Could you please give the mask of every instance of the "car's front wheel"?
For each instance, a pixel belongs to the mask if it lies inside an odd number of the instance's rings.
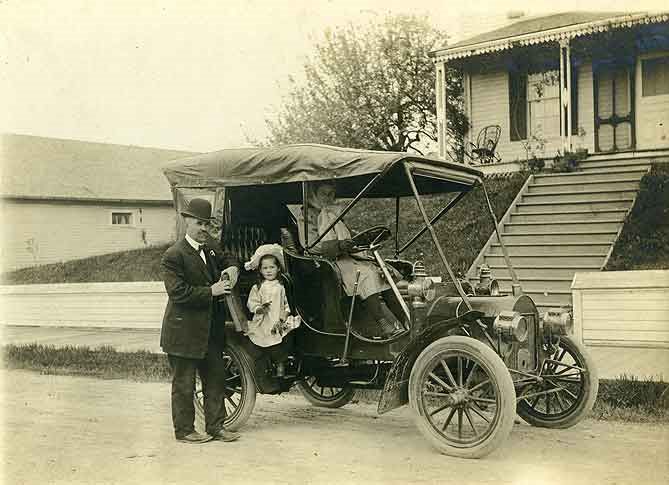
[[[489,347],[473,338],[462,336],[449,336],[437,340],[424,349],[414,364],[409,381],[409,402],[415,413],[418,428],[431,444],[444,454],[466,458],[480,458],[494,451],[507,437],[513,426],[515,415],[515,390],[509,372],[501,358]]]
[[[231,345],[226,345],[223,352],[223,358],[227,370],[225,404],[226,416],[224,423],[225,428],[233,431],[238,429],[246,423],[252,413],[256,400],[256,386],[250,369],[241,356],[241,350]],[[199,430],[204,431],[204,396],[199,375],[196,379],[196,389],[194,400],[196,415],[196,426]]]

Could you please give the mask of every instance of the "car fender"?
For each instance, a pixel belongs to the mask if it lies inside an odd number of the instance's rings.
[[[407,346],[397,355],[386,378],[385,384],[378,403],[378,413],[382,414],[403,405],[408,403],[408,382],[413,365],[420,354],[427,346],[436,340],[446,336],[454,329],[459,327],[461,323],[472,321],[483,316],[482,312],[473,310],[465,313],[460,316],[431,323],[414,336]]]

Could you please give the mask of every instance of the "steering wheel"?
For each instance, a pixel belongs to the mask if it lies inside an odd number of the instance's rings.
[[[354,246],[353,248],[353,252],[366,251],[364,250],[376,249],[380,244],[391,236],[391,230],[384,226],[374,226],[357,234],[351,238]]]

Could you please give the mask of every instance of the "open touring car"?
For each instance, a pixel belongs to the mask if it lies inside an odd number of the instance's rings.
[[[242,333],[248,318],[244,302],[255,277],[243,273],[232,295],[226,298],[232,319],[226,326],[226,356],[229,366],[226,427],[234,430],[245,424],[253,409],[257,393],[272,394],[286,391],[296,384],[308,401],[319,406],[338,407],[350,402],[357,389],[380,389],[378,412],[383,413],[408,403],[414,411],[419,431],[441,452],[458,457],[483,457],[498,447],[510,433],[516,413],[533,426],[560,428],[574,425],[591,409],[597,393],[598,383],[593,363],[583,346],[571,336],[571,314],[564,308],[540,314],[530,296],[524,295],[516,277],[510,294],[500,294],[498,284],[484,273],[478,282],[457,279],[434,229],[439,220],[471,190],[482,183],[482,173],[470,167],[406,153],[366,151],[315,145],[296,145],[265,149],[230,149],[169,162],[163,170],[172,187],[177,211],[192,197],[208,193],[221,222],[222,244],[244,261],[262,244],[281,243],[287,268],[283,280],[292,313],[300,316],[303,324],[293,332],[295,344],[287,376],[277,376],[271,360]],[[369,227],[352,237],[357,248],[372,256],[405,313],[402,331],[389,338],[378,338],[342,288],[341,276],[335,263],[312,251],[319,239],[300,243],[298,223],[288,207],[305,202],[309,184],[325,180],[335,183],[337,195],[348,203],[338,216],[342,219],[366,198],[384,198],[395,215],[394,232],[371,221]],[[407,249],[428,239],[443,269],[437,274],[428,274],[422,260],[408,261],[401,258]],[[414,234],[402,235],[402,200],[409,199],[418,206],[422,228]],[[423,200],[436,194],[449,194],[443,207],[430,217]],[[201,410],[201,394],[195,404]],[[514,271],[504,251],[512,276]]]

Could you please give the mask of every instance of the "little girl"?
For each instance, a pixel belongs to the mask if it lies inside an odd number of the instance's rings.
[[[254,315],[248,327],[247,335],[254,344],[263,348],[277,364],[277,376],[285,376],[285,361],[290,353],[290,342],[284,341],[284,337],[301,323],[299,316],[291,316],[285,290],[279,278],[283,264],[282,248],[278,245],[264,245],[259,247],[251,260],[245,264],[246,269],[258,269],[260,277],[260,282],[252,287],[247,303],[248,308]]]

